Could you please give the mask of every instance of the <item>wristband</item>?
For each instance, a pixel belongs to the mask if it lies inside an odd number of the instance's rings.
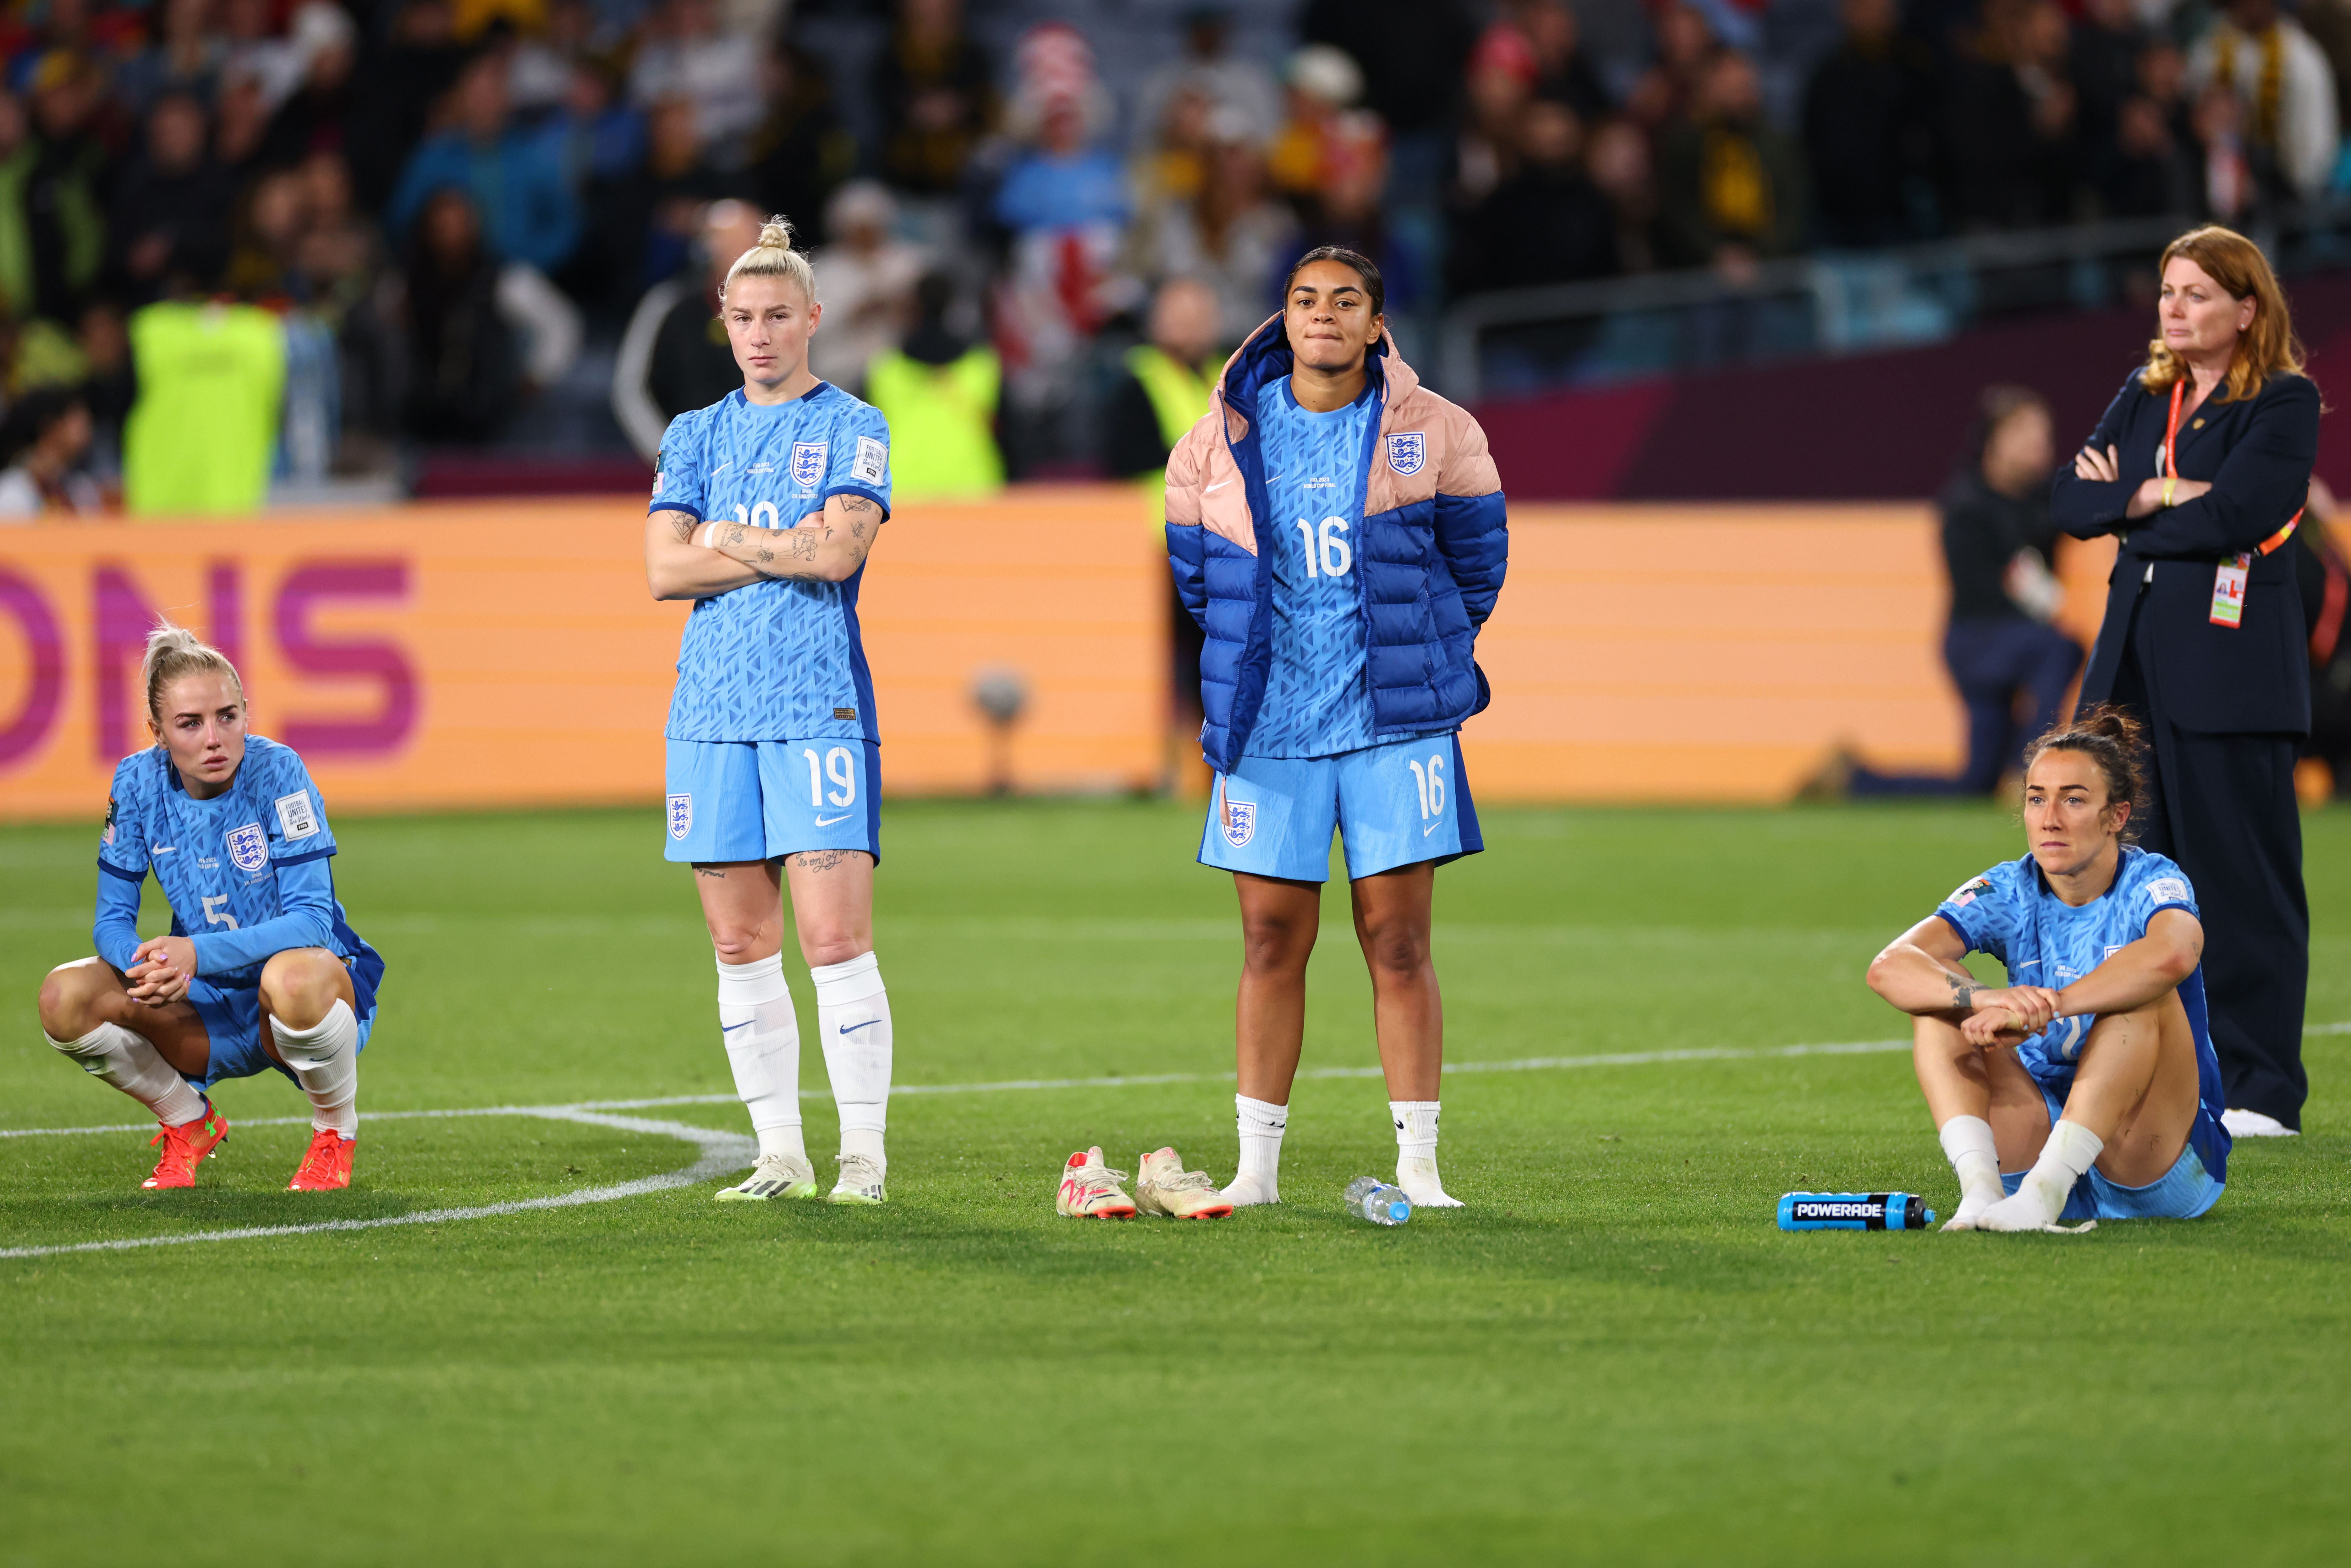
[[[2161,494],[2161,504],[2164,508],[2171,508],[2175,503],[2176,476],[2167,476],[2164,480]]]

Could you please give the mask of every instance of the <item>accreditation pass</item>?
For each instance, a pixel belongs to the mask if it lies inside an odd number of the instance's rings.
[[[2241,625],[2252,555],[2249,552],[2242,552],[2219,563],[2217,567],[2209,618],[2210,623],[2235,629]]]

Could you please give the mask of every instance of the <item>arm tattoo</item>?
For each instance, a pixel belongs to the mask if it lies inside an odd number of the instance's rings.
[[[682,543],[689,542],[693,532],[697,525],[696,519],[683,512],[671,511],[664,514],[669,520],[671,528],[677,539]]]
[[[1977,993],[1989,988],[1972,977],[1947,972],[1946,977],[1951,994],[1951,1006],[1956,1009],[1970,1009]]]

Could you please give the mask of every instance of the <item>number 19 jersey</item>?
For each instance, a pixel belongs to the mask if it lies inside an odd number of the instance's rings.
[[[871,676],[863,655],[856,612],[862,569],[843,582],[761,581],[695,602],[684,634],[665,736],[674,741],[766,741],[804,737],[878,740]],[[780,406],[751,403],[739,390],[712,405],[678,415],[664,434],[649,511],[680,510],[700,519],[732,520],[764,528],[790,528],[838,494],[863,496],[889,514],[891,491],[887,424],[880,412],[827,382]]]

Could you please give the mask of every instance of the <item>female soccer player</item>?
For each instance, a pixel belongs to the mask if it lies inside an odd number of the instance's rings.
[[[1398,1182],[1417,1205],[1454,1207],[1436,1165],[1443,1014],[1428,945],[1436,866],[1483,849],[1455,733],[1489,697],[1471,649],[1501,587],[1507,553],[1505,504],[1483,433],[1467,413],[1424,389],[1384,333],[1382,279],[1374,263],[1353,251],[1321,246],[1292,267],[1283,312],[1256,331],[1225,368],[1209,413],[1178,443],[1166,469],[1167,541],[1180,595],[1202,631],[1203,752],[1217,774],[1198,860],[1233,873],[1244,926],[1245,958],[1238,1005],[1239,1171],[1225,1193],[1237,1205],[1278,1202],[1279,1153],[1302,1040],[1304,981],[1334,827],[1344,842],[1357,936],[1372,976],[1377,1037],[1399,1148]]]
[[[203,1092],[216,1082],[278,1068],[298,1082],[313,1104],[313,1138],[288,1187],[320,1191],[349,1186],[356,1142],[356,1058],[371,1033],[384,962],[346,923],[327,862],[337,851],[319,794],[294,750],[248,731],[246,695],[231,661],[183,629],[161,621],[149,637],[142,674],[152,747],[122,760],[115,772],[99,853],[94,956],[62,965],[46,977],[38,1004],[48,1041],[91,1073],[138,1100],[159,1117],[163,1153],[144,1187],[193,1187],[196,1165],[226,1138],[227,1124]],[[172,934],[141,941],[136,931],[141,885],[152,870],[172,909]]]
[[[837,1204],[884,1201],[884,1125],[892,1061],[892,1024],[872,939],[872,877],[878,860],[878,730],[855,609],[863,564],[891,503],[887,425],[879,413],[808,371],[807,349],[822,316],[810,264],[790,247],[790,225],[777,216],[730,267],[721,292],[721,316],[745,385],[715,404],[677,416],[664,437],[645,541],[649,585],[655,599],[693,599],[666,734],[668,860],[691,863],[716,956],[721,1037],[761,1146],[752,1176],[716,1195],[726,1201],[817,1197],[798,1100],[799,1035],[780,959],[783,883],[788,881],[799,946],[814,982],[820,1037],[841,1117]]]
[[[1972,879],[1876,958],[1868,984],[1896,1007],[1915,1016],[1914,1068],[1962,1192],[1947,1229],[2032,1230],[2064,1218],[2196,1218],[2221,1196],[2231,1138],[2221,1124],[2220,1066],[2209,1037],[2200,957],[2205,941],[2192,887],[2173,861],[2127,843],[2134,812],[2146,795],[2139,725],[2120,710],[2096,707],[2035,742],[2027,753],[2024,820],[2031,852]],[[1969,952],[1989,953],[2008,967],[2009,987],[1984,987],[1959,964]]]

